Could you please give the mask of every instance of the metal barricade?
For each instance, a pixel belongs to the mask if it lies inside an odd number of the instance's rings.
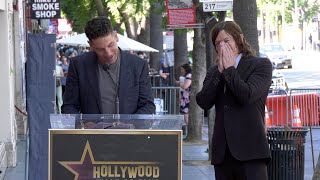
[[[300,117],[299,117],[301,121],[303,126],[319,126],[320,122],[320,89],[290,89],[288,93],[289,107],[289,117],[292,117],[292,120],[294,115],[294,111],[298,111]]]
[[[160,82],[161,79],[159,74],[152,74],[151,76],[150,74],[151,83],[152,87],[156,87],[159,86]]]
[[[156,107],[156,114],[179,114],[179,106],[180,92],[180,88],[178,87],[152,87],[152,89],[154,100]]]
[[[288,98],[287,94],[281,95],[273,94],[269,94],[267,98],[266,104],[269,116],[272,126],[283,126],[284,124],[288,124],[288,110],[287,112],[288,106]]]
[[[281,95],[273,94],[269,94],[266,104],[268,112],[272,125],[273,126],[293,125],[294,114],[296,113],[295,119],[299,119],[302,126],[320,126],[320,89],[290,89],[286,93],[281,93]]]

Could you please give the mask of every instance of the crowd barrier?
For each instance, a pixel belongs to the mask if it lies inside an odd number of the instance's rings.
[[[290,90],[281,92],[280,95],[270,94],[268,95],[266,104],[268,112],[269,117],[271,122],[271,126],[280,126],[287,125],[292,126],[293,122],[294,107],[296,106],[298,109],[298,113],[303,127],[304,126],[320,126],[320,89],[290,89]],[[179,114],[179,107],[180,87],[152,87],[153,94],[156,107],[156,114]]]
[[[156,106],[156,114],[179,114],[179,106],[180,92],[180,88],[178,87],[152,87],[152,91],[154,99],[154,102]]]
[[[298,109],[298,111],[302,125],[303,126],[319,126],[320,120],[320,89],[290,89],[286,94],[282,95],[269,95],[267,99],[266,105],[268,110],[269,118],[270,116],[272,126],[292,125],[293,116],[294,112],[295,105]]]

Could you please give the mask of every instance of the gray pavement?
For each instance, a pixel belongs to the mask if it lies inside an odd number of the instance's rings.
[[[203,127],[203,142],[196,144],[189,143],[183,142],[182,159],[182,180],[214,180],[214,171],[208,160],[208,153],[206,152],[208,145],[207,146],[208,132],[207,127]],[[21,180],[25,179],[25,165],[26,145],[26,141],[18,141],[17,145],[18,149],[17,166],[14,168],[8,168],[4,180]],[[313,167],[312,158],[310,130],[306,137],[305,150],[305,180],[311,180],[313,173]],[[314,152],[315,158],[315,164],[318,158],[320,147],[320,129],[312,129],[313,141]]]

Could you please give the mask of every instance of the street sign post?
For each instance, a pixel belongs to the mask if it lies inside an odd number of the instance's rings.
[[[233,1],[231,0],[228,1],[224,0],[225,1],[220,0],[201,0],[200,2],[202,1],[203,3],[203,11],[205,12],[222,11],[232,10],[233,6]]]

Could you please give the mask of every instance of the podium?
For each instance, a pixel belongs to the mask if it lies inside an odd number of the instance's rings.
[[[181,128],[183,120],[183,115],[128,115],[110,114],[106,115],[78,114],[70,114],[64,115],[50,114],[51,129],[49,129],[49,171],[48,175],[50,180],[90,180],[175,180],[181,180],[182,142],[182,133]]]

